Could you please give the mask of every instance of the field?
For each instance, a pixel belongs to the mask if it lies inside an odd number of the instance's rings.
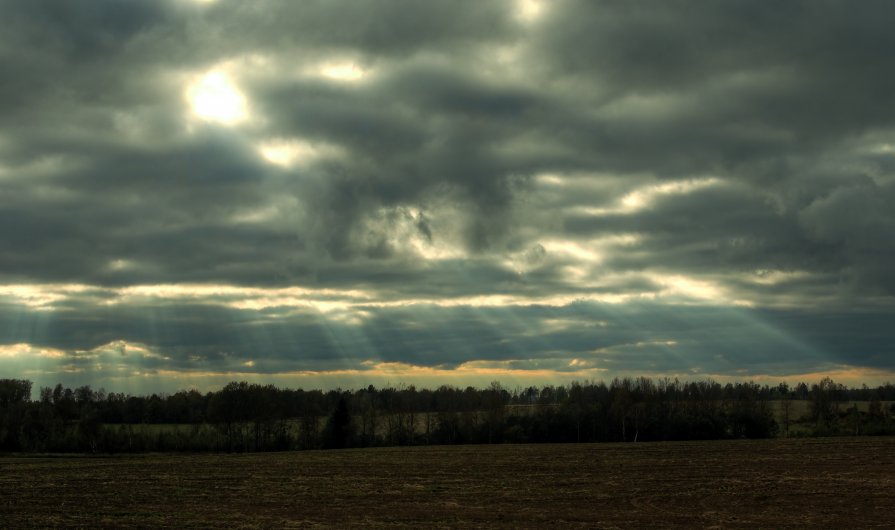
[[[583,527],[620,528],[643,527],[893,527],[895,521],[895,438],[829,438],[819,439],[580,445],[518,445],[391,448],[235,455],[149,455],[98,457],[0,457],[0,526],[11,528],[59,526],[90,527],[420,527]]]

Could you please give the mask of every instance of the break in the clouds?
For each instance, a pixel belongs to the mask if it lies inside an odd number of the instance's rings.
[[[310,386],[378,383],[475,384],[495,379],[520,384],[627,375],[782,379],[834,374],[856,383],[884,380],[895,371],[895,335],[891,329],[895,290],[895,39],[892,2],[588,1],[295,1],[99,0],[0,1],[0,374],[51,384],[58,381],[135,390],[205,387],[235,378]]]

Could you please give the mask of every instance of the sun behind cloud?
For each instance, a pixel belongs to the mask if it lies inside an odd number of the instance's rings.
[[[248,116],[248,108],[246,99],[227,74],[214,70],[207,73],[189,85],[186,92],[186,96],[194,115],[205,120],[226,125],[234,125],[245,120]]]

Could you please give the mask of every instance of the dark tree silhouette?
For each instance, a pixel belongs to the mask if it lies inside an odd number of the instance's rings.
[[[352,425],[351,416],[346,401],[344,397],[340,397],[335,409],[328,420],[325,432],[324,442],[326,448],[339,449],[349,447],[351,442],[352,434]]]
[[[412,386],[377,388],[370,386],[356,391],[287,389],[235,381],[214,392],[183,391],[170,395],[133,396],[84,387],[68,388],[60,386],[40,388],[38,401],[31,401],[31,381],[0,379],[0,451],[57,452],[235,451],[239,452],[418,444],[641,441],[771,437],[778,434],[777,420],[782,421],[782,434],[813,435],[895,434],[895,386],[888,384],[874,388],[848,389],[827,379],[809,388],[806,384],[769,386],[748,382],[720,384],[711,380],[683,382],[676,379],[652,380],[642,377],[565,385],[508,389],[495,382],[486,388],[441,386],[436,389],[418,389]],[[861,402],[845,410],[844,401]]]

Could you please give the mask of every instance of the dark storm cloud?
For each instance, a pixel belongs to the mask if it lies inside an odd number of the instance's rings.
[[[588,237],[596,234],[629,233],[644,234],[644,240],[629,252],[610,258],[609,266],[614,269],[639,270],[655,267],[671,270],[709,273],[714,272],[807,271],[818,274],[841,274],[840,279],[858,283],[852,286],[863,291],[873,290],[892,295],[892,284],[882,270],[895,261],[891,237],[895,232],[895,217],[888,206],[894,198],[891,184],[878,185],[867,178],[834,189],[801,209],[784,210],[764,193],[732,187],[711,187],[680,197],[666,197],[656,201],[652,207],[633,214],[581,215],[567,217],[564,227],[567,233]]]
[[[517,134],[520,127],[529,126],[525,116],[529,113],[543,113],[547,103],[526,89],[479,79],[455,65],[445,67],[411,62],[362,87],[343,87],[320,81],[295,82],[278,80],[272,84],[258,86],[254,92],[272,119],[271,128],[279,135],[296,134],[316,140],[336,143],[350,149],[351,157],[338,165],[322,168],[329,188],[321,193],[318,216],[326,220],[328,249],[340,257],[350,254],[348,231],[362,219],[362,214],[377,207],[429,201],[433,194],[448,192],[455,195],[457,200],[470,206],[468,212],[473,221],[466,234],[466,244],[473,249],[482,249],[490,245],[492,232],[506,230],[503,214],[509,206],[519,176],[531,170],[511,160],[503,160],[492,153],[493,146]]]
[[[583,74],[610,90],[613,96],[646,93],[680,93],[689,89],[710,93],[715,84],[729,79],[770,76],[768,83],[753,83],[755,90],[727,93],[729,106],[751,111],[754,122],[799,131],[803,136],[820,135],[837,137],[850,128],[863,129],[872,125],[889,126],[893,110],[892,88],[895,78],[887,67],[887,52],[895,48],[895,38],[886,28],[886,20],[892,15],[893,5],[883,1],[867,2],[858,7],[844,2],[785,1],[771,4],[742,1],[705,2],[685,0],[649,4],[613,1],[595,2],[560,2],[557,9],[551,10],[541,36],[549,70],[562,74]]]
[[[548,13],[532,47],[543,75],[568,80],[576,97],[593,110],[597,118],[579,123],[562,136],[563,140],[594,151],[595,163],[621,170],[651,171],[665,177],[704,172],[721,172],[766,184],[801,173],[800,162],[792,163],[795,156],[813,157],[851,137],[873,130],[890,128],[895,108],[895,78],[886,64],[888,54],[895,50],[895,41],[884,25],[894,7],[885,2],[869,2],[857,7],[844,2],[674,2],[652,3],[559,1]]]
[[[614,258],[623,261],[610,265],[623,269],[641,269],[657,265],[683,271],[724,269],[751,271],[764,268],[789,270],[803,268],[824,270],[838,265],[836,249],[807,237],[795,216],[781,214],[767,197],[749,190],[731,187],[710,187],[679,197],[667,197],[657,200],[654,206],[633,214],[623,214],[569,217],[565,226],[569,233],[592,234],[635,233],[646,234],[647,239],[637,250]]]
[[[332,368],[370,360],[448,367],[479,361],[566,370],[603,363],[616,371],[794,373],[845,365],[890,369],[891,342],[881,323],[891,316],[895,251],[895,76],[889,68],[895,45],[889,26],[895,6],[887,2],[542,2],[539,14],[525,19],[517,2],[168,1],[0,2],[0,284],[16,287],[0,318],[2,344],[30,344],[75,354],[122,340],[152,349],[144,367],[154,370],[234,370],[247,361],[260,373]],[[191,109],[189,88],[210,71],[222,72],[247,101],[244,120],[216,122]],[[122,302],[114,287],[195,284],[264,288],[241,307],[238,298],[203,292],[190,299]],[[277,141],[296,146],[296,162],[278,166],[265,159],[262,147]],[[360,294],[302,293],[285,302],[255,302],[292,285]],[[356,68],[360,79],[326,77],[326,66]],[[81,286],[50,302],[39,299],[61,286]]]
[[[451,0],[436,0],[410,3],[394,0],[357,2],[348,0],[296,2],[285,0],[271,0],[249,4],[236,1],[220,1],[209,7],[205,22],[207,31],[241,46],[259,45],[277,50],[291,46],[306,46],[354,50],[371,55],[406,55],[422,49],[461,49],[512,34],[515,26],[505,15],[511,3],[504,1],[475,3],[460,8]]]
[[[67,171],[45,186],[63,188],[84,205],[91,201],[106,202],[101,216],[127,218],[135,201],[116,213],[117,195],[137,196],[148,187],[154,191],[135,208],[157,211],[158,194],[189,197],[193,216],[219,216],[228,209],[216,197],[191,195],[185,175],[206,174],[209,184],[239,174],[260,188],[262,170],[230,156],[223,156],[177,131],[177,114],[185,113],[181,89],[170,77],[242,54],[272,52],[284,69],[346,50],[383,58],[430,49],[463,51],[508,35],[515,28],[498,2],[460,11],[441,1],[414,5],[371,3],[366,7],[340,2],[245,4],[220,2],[204,7],[182,2],[93,5],[85,10],[47,1],[26,7],[10,6],[5,43],[9,114],[9,145],[4,145],[4,160],[12,172],[27,176],[27,163],[53,156],[67,156],[59,164],[80,166],[76,176]],[[380,89],[366,92],[333,90],[332,84],[284,86],[277,94],[252,93],[258,108],[286,121],[259,133],[330,140],[350,150],[352,159],[320,171],[324,186],[303,183],[269,191],[274,194],[291,193],[309,205],[320,206],[311,222],[292,221],[336,258],[377,253],[371,248],[353,249],[348,233],[364,221],[364,213],[383,203],[418,199],[422,190],[440,186],[449,174],[465,180],[467,196],[477,198],[481,213],[491,201],[509,201],[500,171],[489,171],[486,157],[467,160],[476,150],[469,140],[448,140],[448,147],[436,147],[430,159],[408,169],[400,167],[421,149],[419,142],[438,143],[444,139],[393,113],[395,104],[402,96],[400,76]],[[226,186],[212,193],[231,196],[223,202],[245,204],[258,196],[257,189]],[[134,121],[142,130],[137,146],[126,144],[119,129]],[[44,227],[64,237],[52,219],[19,219],[25,224]],[[162,255],[160,272],[175,280],[183,263],[166,267]],[[485,213],[478,214],[472,237],[491,221]],[[202,228],[179,235],[202,245]],[[89,226],[93,239],[109,241],[101,226]],[[70,268],[73,276],[80,277],[96,264],[88,263],[83,269]],[[264,254],[277,251],[263,242],[270,237],[258,240]],[[216,144],[243,153],[247,146]],[[41,208],[19,201],[34,216]],[[160,144],[160,148],[144,152],[148,144]],[[105,253],[120,252],[112,242]],[[501,100],[493,94],[482,105]],[[242,275],[234,275],[230,281],[245,281]],[[461,129],[448,133],[459,138]],[[388,156],[400,150],[402,157]],[[118,224],[107,218],[102,224]],[[208,259],[230,259],[225,255]]]
[[[355,321],[333,319],[314,311],[242,310],[198,303],[136,304],[99,311],[70,304],[53,315],[4,305],[0,317],[5,323],[3,340],[12,343],[31,339],[35,348],[50,348],[64,352],[63,356],[42,362],[44,371],[64,366],[91,369],[116,362],[128,370],[211,371],[270,373],[316,370],[363,369],[365,361],[390,362],[445,369],[476,362],[495,362],[572,372],[582,365],[615,373],[678,373],[730,375],[749,373],[782,376],[851,365],[892,370],[892,346],[881,315],[871,313],[839,314],[822,311],[770,311],[720,307],[678,306],[642,303],[623,305],[579,303],[561,307],[533,306],[517,307],[448,308],[422,305],[403,308],[361,307],[364,317]],[[128,337],[127,343],[118,342],[122,334]]]
[[[183,281],[201,272],[212,273],[217,266],[226,266],[238,276],[241,261],[252,260],[251,251],[259,246],[283,250],[295,246],[296,233],[272,226],[261,228],[249,225],[234,226],[226,220],[242,210],[268,205],[264,181],[269,172],[255,154],[226,136],[213,135],[163,150],[130,147],[115,149],[82,165],[75,161],[70,166],[63,160],[52,176],[23,175],[7,183],[0,199],[2,224],[4,267],[3,274],[23,280],[36,277],[45,281],[117,283],[158,283],[179,277]],[[134,272],[107,270],[116,260],[133,261]],[[252,282],[254,273],[245,278]],[[270,263],[264,272],[270,273]]]

